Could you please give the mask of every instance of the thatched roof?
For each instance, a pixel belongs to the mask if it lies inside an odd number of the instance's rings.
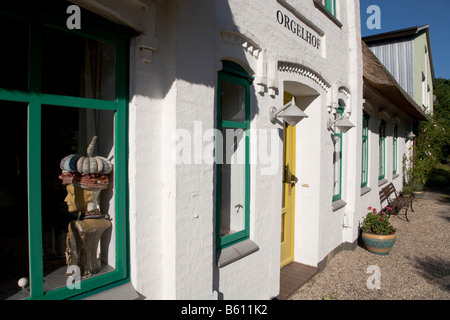
[[[378,91],[382,96],[390,101],[398,109],[404,112],[414,119],[428,121],[428,119],[421,107],[405,92],[390,73],[369,48],[362,40],[363,66],[363,77],[364,81]]]

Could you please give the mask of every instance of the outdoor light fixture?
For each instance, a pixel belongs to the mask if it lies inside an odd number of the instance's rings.
[[[356,126],[352,123],[351,123],[349,119],[344,116],[341,116],[341,117],[333,121],[330,119],[328,119],[327,126],[328,130],[330,130],[332,125],[335,124],[337,128],[341,131],[345,133],[346,132],[353,127],[355,127]]]
[[[281,109],[277,111],[276,107],[271,107],[269,110],[269,117],[271,122],[275,124],[275,119],[278,117],[282,119],[287,122],[290,126],[294,127],[298,122],[304,118],[308,117],[308,115],[295,105],[294,96],[291,101],[284,105]]]
[[[416,137],[416,135],[411,131],[407,136],[410,141],[411,139],[411,141],[415,139]]]

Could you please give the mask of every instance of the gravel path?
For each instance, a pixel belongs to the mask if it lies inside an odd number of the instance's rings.
[[[397,240],[390,254],[386,256],[380,256],[371,253],[359,246],[353,251],[343,251],[336,255],[325,268],[294,293],[288,300],[385,300],[450,300],[450,197],[441,194],[425,191],[423,197],[416,197],[413,206],[415,212],[408,212],[409,222],[404,219],[404,215],[391,216],[390,221],[397,229]],[[372,265],[379,269],[380,276],[380,289],[374,288],[375,281],[369,282],[369,278],[374,279],[376,271],[368,270]]]

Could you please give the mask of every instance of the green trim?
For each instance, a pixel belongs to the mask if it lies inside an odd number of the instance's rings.
[[[362,136],[362,150],[361,171],[361,188],[365,187],[368,183],[369,153],[369,132],[368,128],[369,120],[369,116],[365,113],[363,113],[363,117]],[[364,164],[364,160],[366,160],[365,165]]]
[[[112,289],[130,282],[130,278],[125,278],[125,279],[114,282],[110,284],[104,286],[98,287],[85,293],[80,294],[67,299],[68,300],[81,300],[93,295],[100,293],[104,291]]]
[[[326,0],[326,9],[335,17],[337,17],[336,2],[336,0]]]
[[[221,216],[220,212],[221,196],[221,163],[216,163],[216,222],[216,249],[219,250],[249,238],[250,220],[250,131],[248,130],[250,127],[250,86],[252,82],[251,78],[242,67],[230,61],[223,61],[223,65],[224,69],[218,72],[217,97],[217,128],[220,132],[222,128],[228,128],[243,129],[245,133],[245,180],[244,197],[245,201],[244,208],[245,208],[244,229],[229,235],[222,237],[220,235],[220,230]],[[245,121],[241,122],[222,120],[221,111],[222,111],[221,98],[221,94],[222,82],[228,82],[243,86],[245,90]],[[215,148],[222,153],[221,145]]]
[[[339,193],[335,194],[334,191],[334,180],[333,183],[333,194],[332,201],[340,200],[342,196],[342,162],[343,148],[342,150],[343,144],[343,135],[341,131],[337,132],[336,133],[336,128],[334,134],[333,132],[334,137],[339,137],[339,141],[340,145],[339,148],[340,152],[339,163]],[[342,116],[344,113],[344,109],[345,107],[341,105],[339,105],[339,106],[336,110],[337,115],[338,113],[338,117]],[[333,170],[335,170],[335,166],[333,162]],[[335,153],[335,150],[332,152]]]
[[[246,80],[252,82],[254,79],[254,77],[248,74],[248,72],[241,66],[236,63],[233,62],[228,60],[222,60],[222,71],[221,69],[222,74],[224,74],[229,73],[238,77],[244,78]],[[241,82],[240,80],[244,80],[242,79],[238,80],[237,81]]]
[[[31,92],[29,97],[28,114],[28,168],[29,226],[29,237],[30,265],[29,269],[30,275],[30,298],[32,299],[43,295],[43,248],[42,231],[41,174],[41,106],[39,94],[41,87],[40,77],[42,72],[41,61],[41,57],[42,29],[38,26],[30,29],[30,56],[29,89]]]
[[[381,120],[380,126],[379,129],[379,175],[378,180],[381,180],[385,178],[385,139],[386,131],[385,133],[386,125],[385,120]]]

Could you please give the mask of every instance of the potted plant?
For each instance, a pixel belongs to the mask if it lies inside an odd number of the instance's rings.
[[[376,208],[368,207],[369,212],[363,220],[361,230],[362,228],[362,239],[369,252],[380,255],[388,255],[396,240],[396,228],[393,227],[388,219],[388,214],[384,211],[378,213]],[[392,210],[392,207],[387,207],[386,210]]]
[[[411,185],[411,188],[412,186],[414,196],[418,196],[422,195],[423,191],[423,184],[422,182],[418,180],[414,180]]]

